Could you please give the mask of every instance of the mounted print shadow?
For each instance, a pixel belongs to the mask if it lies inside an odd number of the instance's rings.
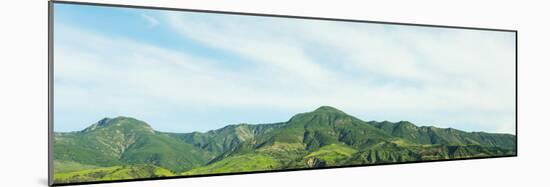
[[[279,171],[499,157],[516,156],[516,31],[478,28],[471,28],[254,14],[107,5],[53,1],[50,5],[50,146],[50,185],[64,185]]]

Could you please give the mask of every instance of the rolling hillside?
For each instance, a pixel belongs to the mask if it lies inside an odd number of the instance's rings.
[[[363,121],[332,107],[324,106],[313,111],[296,115],[286,122],[254,125],[250,124],[229,125],[219,129],[206,132],[178,133],[157,132],[143,121],[127,117],[105,118],[79,132],[55,133],[54,144],[54,179],[57,183],[154,177],[159,176],[188,175],[305,168],[311,168],[416,161],[512,155],[516,154],[515,145],[516,139],[514,135],[479,132],[465,132],[458,129],[417,126],[409,122],[403,121],[394,123],[390,122]]]

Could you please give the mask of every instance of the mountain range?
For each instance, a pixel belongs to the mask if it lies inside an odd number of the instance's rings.
[[[372,164],[451,159],[516,155],[516,135],[480,132],[467,132],[451,128],[439,128],[431,126],[418,126],[408,121],[392,122],[363,121],[330,106],[323,106],[311,112],[298,114],[285,122],[265,124],[243,124],[229,125],[222,128],[205,132],[177,133],[161,132],[154,130],[148,123],[129,117],[103,118],[80,132],[54,133],[54,183],[98,181],[170,176],[193,175],[305,168],[316,168],[352,165],[368,165]]]

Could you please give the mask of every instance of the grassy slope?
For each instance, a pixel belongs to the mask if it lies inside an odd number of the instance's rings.
[[[310,153],[304,157],[304,161],[305,161],[307,166],[312,167],[335,166],[340,165],[344,165],[347,161],[350,158],[358,151],[354,149],[342,144],[333,144],[322,147],[318,150]]]
[[[214,163],[206,166],[196,168],[186,172],[182,173],[182,175],[212,174],[219,173],[246,172],[247,171],[256,171],[271,170],[280,168],[280,163],[274,158],[267,155],[259,154],[245,154],[243,155],[233,156]]]
[[[146,137],[132,145],[121,157],[121,161],[128,164],[139,164],[144,163],[151,164],[166,168],[176,172],[184,171],[204,164],[213,157],[207,152],[196,148],[190,145],[165,135],[160,134],[160,135]]]
[[[71,161],[64,161],[54,160],[53,164],[54,172],[55,173],[64,173],[76,171],[86,170],[99,168],[101,167],[91,165],[87,165]]]
[[[158,167],[149,165],[134,165],[132,166],[117,166],[83,170],[63,173],[56,173],[54,176],[54,181],[57,183],[80,182],[93,181],[118,180],[127,179],[146,178],[157,177],[170,176],[174,176],[174,174],[168,170],[163,168]]]
[[[383,122],[376,122],[372,121],[367,123],[371,124],[376,127],[393,136],[401,138],[411,142],[422,144],[434,144],[457,145],[479,145],[489,147],[499,147],[507,149],[515,149],[515,136],[508,134],[503,134],[479,132],[465,132],[460,130],[449,128],[440,128],[429,126],[425,126],[419,127],[409,122],[405,121],[394,123],[385,121]]]
[[[212,130],[205,133],[196,132],[188,133],[166,133],[185,142],[212,153],[215,155],[219,155],[231,150],[237,147],[244,142],[260,135],[268,133],[279,127],[285,123],[275,123],[273,124],[263,124],[253,125],[247,124],[229,125],[222,128],[216,130]]]

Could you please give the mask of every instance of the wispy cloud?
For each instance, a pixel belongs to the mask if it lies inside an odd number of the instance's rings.
[[[149,27],[154,27],[160,24],[160,22],[155,18],[146,14],[140,14],[140,15],[149,25]]]
[[[311,99],[311,103],[297,102],[305,105],[317,103],[332,104],[368,117],[372,113],[394,113],[399,116],[417,115],[416,119],[431,119],[423,121],[438,125],[453,124],[466,124],[484,123],[488,126],[507,126],[510,133],[513,129],[514,120],[508,116],[514,116],[514,69],[513,34],[470,30],[449,30],[437,28],[407,27],[391,25],[333,22],[329,21],[291,20],[268,18],[171,13],[167,15],[168,23],[185,37],[189,37],[215,48],[239,54],[245,58],[250,58],[267,66],[282,68],[286,76],[299,75],[313,79],[295,79],[294,83],[305,89],[287,87],[286,89],[301,90],[307,97],[298,99],[304,101]],[[454,111],[454,116],[436,117],[440,111]],[[478,113],[487,114],[471,120],[464,120],[469,116]],[[346,67],[356,72],[353,77],[347,76],[350,72],[340,67]],[[332,58],[333,64],[328,63],[325,57]],[[289,106],[296,102],[282,102]],[[282,46],[277,48],[271,46]]]
[[[178,33],[182,42],[189,40],[197,43],[213,53],[222,53],[236,56],[243,61],[231,62],[221,57],[142,43],[130,38],[117,38],[101,33],[79,29],[66,25],[56,26],[56,33],[64,36],[56,38],[56,110],[87,112],[102,115],[124,114],[149,119],[153,123],[166,113],[211,110],[217,108],[239,111],[242,120],[255,116],[261,116],[258,109],[265,109],[285,111],[289,114],[311,110],[321,105],[331,105],[366,120],[408,120],[425,125],[445,126],[468,130],[480,130],[512,133],[514,129],[514,114],[513,43],[513,38],[506,33],[393,26],[384,25],[237,16],[173,12],[154,18],[141,14],[144,19],[152,18],[151,25],[158,25],[162,21],[168,29]],[[168,126],[178,125],[183,131],[213,129],[235,121],[205,121],[212,124],[201,126],[190,116],[168,116],[165,124],[157,123],[162,128],[174,130]],[[243,63],[250,62],[246,67],[229,69],[221,64],[230,63]],[[262,122],[272,122],[272,118],[267,117]],[[224,111],[216,113],[210,115],[221,115]]]

